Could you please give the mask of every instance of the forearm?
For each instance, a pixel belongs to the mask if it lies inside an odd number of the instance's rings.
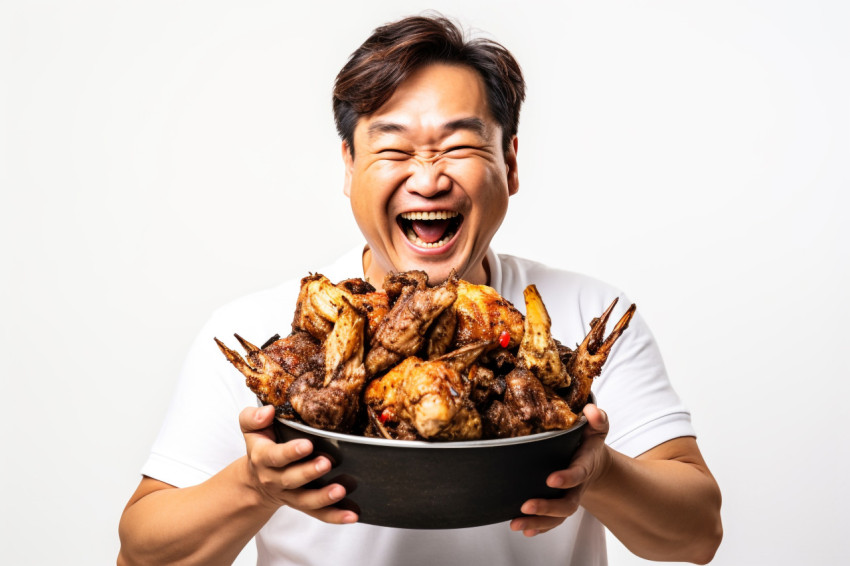
[[[697,461],[681,459],[630,458],[608,448],[611,456],[607,470],[601,478],[586,490],[581,504],[602,522],[626,547],[639,556],[654,560],[673,560],[705,563],[711,560],[722,537],[722,528],[720,518],[720,490],[700,457]],[[680,439],[688,443],[694,439]]]
[[[121,548],[118,565],[149,564],[231,564],[242,549],[274,513],[275,508],[265,503],[245,479],[247,464],[244,456],[202,484],[182,489],[170,488],[153,491],[131,501],[125,510],[119,526]]]

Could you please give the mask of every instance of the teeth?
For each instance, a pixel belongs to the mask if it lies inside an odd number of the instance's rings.
[[[453,211],[433,211],[429,212],[410,212],[402,213],[401,217],[406,220],[443,220],[453,218],[459,215],[458,213]]]
[[[426,242],[420,239],[416,233],[411,229],[407,229],[406,234],[407,238],[414,244],[419,247],[428,248],[434,248],[442,246],[446,244],[451,238],[454,234],[453,232],[445,236],[441,240],[431,243]]]

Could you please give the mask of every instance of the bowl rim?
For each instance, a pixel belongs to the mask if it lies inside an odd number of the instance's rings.
[[[277,422],[302,432],[321,437],[337,445],[341,442],[374,446],[425,449],[454,449],[487,448],[536,442],[569,433],[583,427],[587,421],[582,409],[575,423],[567,429],[562,429],[515,437],[478,440],[448,441],[400,440],[361,436],[318,429],[302,423],[276,416]],[[587,403],[596,403],[596,396],[591,391]]]

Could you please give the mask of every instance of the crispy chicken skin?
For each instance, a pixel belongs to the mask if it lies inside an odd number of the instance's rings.
[[[343,298],[343,306],[332,330],[322,347],[324,351],[324,375],[320,378],[321,372],[313,372],[303,375],[291,385],[289,396],[290,403],[299,416],[309,425],[328,430],[347,432],[353,427],[360,405],[360,397],[366,382],[366,374],[363,362],[364,356],[364,339],[365,319],[353,305]]]
[[[379,292],[370,284],[362,279],[348,279],[336,284],[337,288],[347,293],[346,298],[367,318],[366,339],[367,343],[370,338],[376,331],[381,322],[389,310],[390,306],[389,296],[384,292]]]
[[[411,284],[404,285],[395,303],[383,319],[372,338],[365,363],[368,374],[374,376],[398,363],[405,358],[416,354],[424,343],[426,333],[431,325],[443,311],[455,302],[457,282],[456,278],[451,278],[441,285],[434,287],[428,287],[416,280]]]
[[[364,391],[364,402],[385,421],[403,421],[411,425],[421,438],[439,440],[478,439],[482,436],[480,416],[469,399],[470,384],[461,374],[491,344],[486,343],[472,344],[430,361],[425,361],[414,356],[408,357],[380,378],[373,380]]]
[[[490,436],[505,437],[519,436],[549,430],[566,429],[573,425],[578,418],[565,401],[551,389],[545,386],[527,368],[517,367],[506,376],[506,390],[503,402],[494,402],[484,415],[485,429]]]
[[[246,378],[246,384],[258,397],[263,403],[270,404],[282,408],[285,414],[289,405],[288,392],[296,377],[256,346],[236,334],[235,336],[247,353],[247,361],[237,352],[229,348],[215,337],[215,342],[225,356]]]
[[[344,307],[343,300],[346,300],[366,316],[368,321],[367,336],[374,334],[389,309],[389,298],[386,293],[377,292],[372,285],[361,279],[347,279],[335,285],[322,274],[312,274],[302,279],[292,326],[293,331],[305,331],[320,341],[325,340],[331,332],[340,312]]]
[[[524,331],[523,315],[510,303],[489,286],[472,284],[460,279],[457,286],[457,299],[454,304],[457,321],[457,326],[453,345],[457,347],[476,342],[497,340],[503,332],[509,332],[510,338],[507,348],[514,349],[522,339]]]
[[[320,341],[324,341],[330,333],[342,307],[342,299],[345,292],[335,286],[324,276],[320,274],[312,274],[303,278],[292,324],[293,331],[305,331]]]
[[[298,377],[310,371],[317,371],[324,366],[324,355],[320,343],[307,332],[299,331],[277,340],[263,348],[263,352],[293,376]]]
[[[245,359],[216,339],[223,354],[246,377],[246,383],[262,402],[274,405],[280,417],[299,419],[316,428],[396,439],[456,440],[520,436],[548,430],[570,428],[586,403],[593,379],[598,376],[615,342],[627,327],[636,309],[633,304],[604,341],[605,327],[617,300],[597,319],[592,319],[588,336],[572,351],[551,336],[551,319],[534,284],[525,289],[526,316],[490,287],[459,280],[454,272],[440,285],[429,287],[427,273],[420,271],[387,274],[381,292],[362,279],[347,279],[335,285],[320,273],[303,277],[290,336],[281,339],[276,335],[259,348],[236,335],[246,352]]]
[[[591,329],[583,341],[571,355],[567,365],[567,371],[574,378],[566,398],[568,403],[576,412],[586,403],[590,392],[593,379],[600,375],[602,367],[609,355],[614,344],[621,334],[625,331],[635,312],[636,306],[632,304],[615,326],[608,338],[603,341],[606,324],[618,300],[617,297],[601,316],[592,320],[590,324]]]
[[[526,305],[526,315],[524,325],[524,333],[517,356],[520,365],[528,369],[544,384],[550,387],[559,388],[567,387],[570,383],[570,377],[565,366],[561,361],[557,345],[551,334],[551,320],[540,295],[535,285],[529,285],[524,291],[524,297]]]

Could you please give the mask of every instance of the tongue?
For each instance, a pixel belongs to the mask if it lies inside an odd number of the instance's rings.
[[[450,220],[412,221],[412,227],[414,231],[420,239],[427,243],[433,243],[441,239],[449,226]]]

